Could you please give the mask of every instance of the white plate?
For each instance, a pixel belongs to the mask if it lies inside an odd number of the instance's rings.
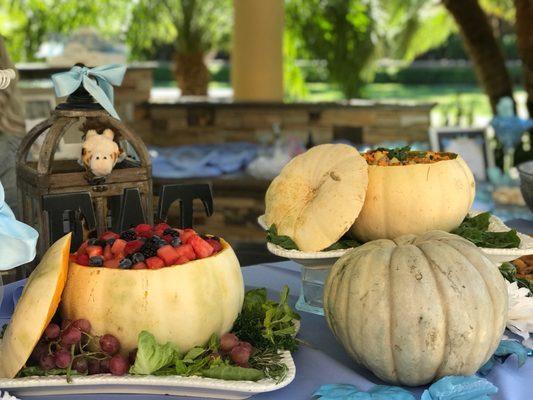
[[[313,252],[304,252],[297,250],[287,250],[277,245],[271,243],[267,243],[267,248],[271,253],[281,257],[288,258],[307,267],[316,268],[331,265],[340,257],[351,249],[345,249],[329,251]],[[497,264],[513,260],[525,255],[533,254],[533,237],[517,232],[521,242],[518,248],[506,249],[480,248],[487,256],[492,261]],[[511,229],[504,224],[502,220],[495,216],[491,215],[489,230],[495,232],[507,231]],[[259,225],[266,230],[268,229],[264,220],[264,214],[257,218]],[[472,217],[480,213],[479,212],[471,213]]]
[[[161,376],[139,376],[127,375],[122,377],[107,375],[77,376],[69,384],[64,376],[32,377],[9,379],[0,379],[0,389],[6,390],[16,396],[49,396],[60,395],[125,393],[136,394],[153,394],[183,396],[191,396],[205,398],[234,399],[244,399],[256,394],[277,390],[286,386],[292,382],[295,376],[296,369],[290,352],[286,351],[283,355],[283,361],[288,367],[288,375],[282,382],[278,383],[270,379],[264,379],[256,382],[246,381],[230,381],[199,377]]]

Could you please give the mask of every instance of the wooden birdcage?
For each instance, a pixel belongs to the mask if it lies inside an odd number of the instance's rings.
[[[107,230],[120,228],[120,214],[124,209],[125,193],[133,194],[138,200],[133,202],[138,221],[153,223],[151,161],[147,149],[141,139],[118,120],[110,116],[90,95],[84,88],[80,87],[68,97],[67,101],[58,105],[49,118],[36,126],[24,137],[17,153],[17,176],[19,211],[24,222],[36,228],[40,235],[37,251],[37,260],[43,254],[51,241],[57,239],[57,229],[52,229],[52,225],[63,227],[61,234],[71,231],[75,233],[73,240],[73,247],[91,235],[98,236]],[[109,128],[115,133],[115,141],[128,148],[129,156],[115,165],[111,173],[104,177],[97,178],[88,173],[78,161],[79,156],[63,159],[56,159],[56,152],[67,132],[70,138],[78,136],[80,154],[82,137],[87,126]],[[67,200],[70,194],[72,198],[90,199],[89,206],[82,209],[74,200],[69,207]],[[61,214],[52,217],[48,204],[56,198]]]

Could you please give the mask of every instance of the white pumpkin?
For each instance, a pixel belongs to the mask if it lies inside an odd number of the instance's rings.
[[[461,237],[440,231],[432,231],[420,236],[408,235],[392,240],[383,239],[369,242],[347,253],[335,263],[325,285],[324,308],[328,323],[336,337],[355,361],[365,366],[386,382],[413,386],[425,384],[446,375],[469,375],[475,373],[495,351],[504,330],[507,318],[507,292],[505,283],[499,271],[476,246]]]
[[[181,265],[154,270],[145,269],[137,270],[86,267],[74,263],[70,264],[67,282],[62,296],[61,309],[63,318],[73,320],[84,318],[91,322],[93,335],[113,334],[120,340],[123,354],[137,348],[138,334],[144,330],[151,332],[159,343],[173,342],[182,351],[187,351],[192,347],[205,344],[213,333],[221,335],[230,330],[242,307],[244,296],[244,285],[239,263],[232,248],[222,239],[223,248],[218,254]]]
[[[455,159],[445,160],[427,164],[399,165],[380,166],[376,165],[368,165],[368,187],[364,204],[350,231],[353,236],[364,242],[384,238],[390,239],[407,234],[420,234],[432,230],[450,231],[459,226],[470,209],[475,197],[475,184],[473,176],[469,168],[461,157],[457,155]]]

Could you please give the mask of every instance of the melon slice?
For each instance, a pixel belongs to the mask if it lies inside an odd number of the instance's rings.
[[[12,318],[0,343],[0,378],[14,378],[18,372],[26,363],[34,348],[56,311],[65,285],[68,269],[71,234],[69,233],[51,246],[45,254],[39,264],[29,277],[22,294],[17,304]]]
[[[275,225],[279,235],[290,236],[301,251],[319,251],[333,244],[346,233],[357,217],[363,205],[368,183],[368,164],[355,147],[343,144],[324,144],[312,148],[306,152],[293,158],[270,184],[265,197],[266,208],[265,213],[265,221],[269,227]]]

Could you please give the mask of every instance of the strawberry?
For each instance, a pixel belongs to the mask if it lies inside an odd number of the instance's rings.
[[[127,242],[127,243],[124,249],[124,254],[127,255],[129,255],[138,252],[143,245],[144,244],[142,241],[138,240],[134,240],[134,241]]]
[[[102,234],[100,239],[106,241],[112,239],[116,239],[120,237],[121,236],[116,233],[111,231],[107,231]]]
[[[140,269],[147,269],[147,266],[145,262],[139,262],[135,264],[134,264],[131,269],[137,270]]]
[[[152,230],[151,226],[147,224],[138,224],[134,229],[135,233],[139,236],[141,232],[151,232]]]
[[[216,253],[222,250],[222,245],[219,241],[212,238],[208,238],[204,240],[211,245],[212,248],[213,246],[214,253]]]
[[[193,248],[190,244],[184,244],[174,248],[179,257],[183,257],[190,261],[194,260],[196,259],[196,255]]]
[[[76,253],[76,254],[81,255],[81,254],[85,254],[87,246],[88,246],[88,241],[86,241],[81,244]]]
[[[155,257],[151,257],[145,260],[148,269],[159,269],[164,267],[165,265],[164,261],[160,258],[156,256]]]
[[[89,266],[89,257],[88,255],[84,253],[77,256],[77,260],[76,261],[79,265],[88,266]]]
[[[91,245],[93,246],[87,246],[86,251],[86,252],[89,257],[89,258],[102,255],[103,254],[103,250],[101,246]]]
[[[207,242],[199,236],[195,235],[189,239],[188,244],[189,244],[193,247],[194,251],[197,256],[197,258],[204,258],[208,257],[213,254],[214,250],[214,248]]]
[[[175,265],[179,265],[187,263],[189,261],[186,257],[180,256],[175,263]]]
[[[180,233],[180,238],[183,244],[184,243],[188,243],[188,241],[191,237],[196,235],[196,232],[192,229],[186,229],[181,232]]]
[[[117,269],[119,268],[119,264],[121,260],[122,259],[117,257],[109,260],[105,260],[104,263],[104,267],[108,268]]]
[[[112,246],[111,250],[112,252],[115,256],[121,253],[124,253],[124,250],[127,243],[125,240],[121,239],[116,239]]]
[[[112,258],[113,258],[112,250],[111,249],[111,245],[107,244],[104,249],[103,255],[104,259],[104,260],[108,260]]]
[[[170,266],[174,264],[177,260],[179,257],[174,248],[170,245],[166,245],[161,247],[157,250],[157,255],[165,262],[166,266]]]

